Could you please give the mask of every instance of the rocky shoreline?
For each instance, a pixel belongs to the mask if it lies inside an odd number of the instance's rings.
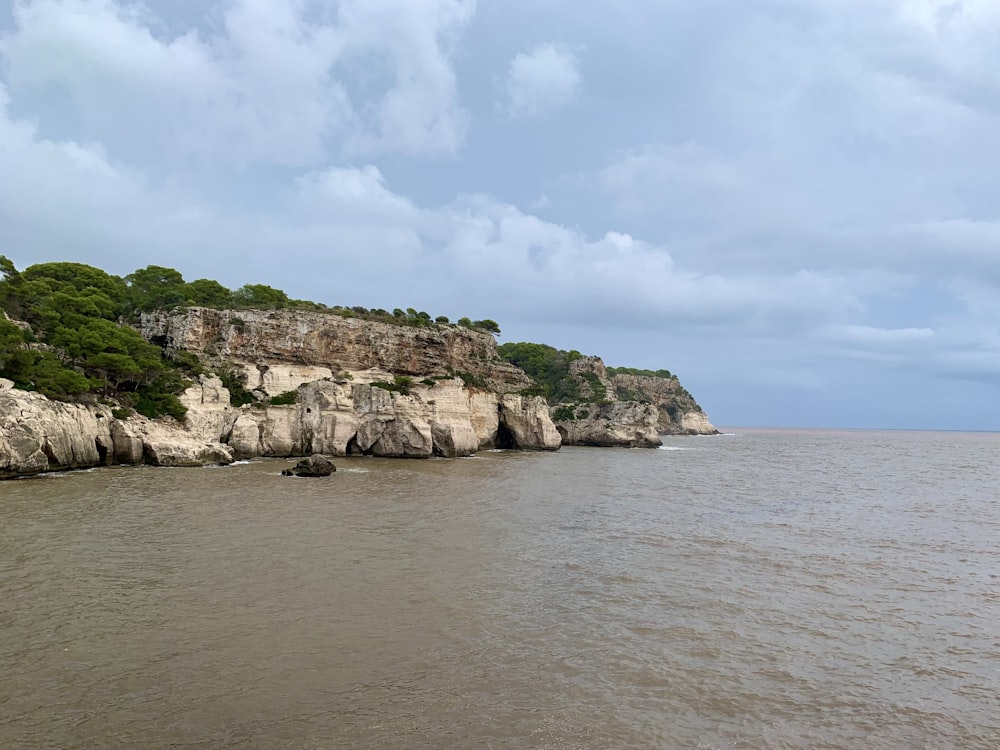
[[[589,384],[588,402],[551,406],[540,396],[527,394],[534,382],[519,368],[499,358],[492,335],[451,325],[431,330],[301,311],[228,311],[194,307],[143,316],[138,328],[146,339],[168,350],[192,353],[210,369],[224,367],[237,373],[254,400],[242,406],[232,406],[230,392],[217,375],[204,374],[179,397],[187,411],[183,424],[167,417],[151,420],[133,413],[126,417],[109,405],[65,403],[14,388],[12,381],[0,379],[0,478],[109,465],[201,466],[257,457],[281,457],[365,455],[414,458],[467,456],[486,448],[551,451],[563,445],[657,447],[660,434],[717,434],[714,427],[676,380],[619,375],[609,378],[600,358],[582,358],[572,374]]]

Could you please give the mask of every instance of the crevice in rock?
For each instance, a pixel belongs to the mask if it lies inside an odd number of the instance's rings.
[[[99,436],[95,440],[95,446],[98,453],[99,461],[99,465],[108,465],[108,447],[103,442]]]
[[[495,441],[495,448],[502,449],[517,450],[519,446],[514,434],[502,420],[498,425]]]
[[[349,456],[353,455],[356,456],[369,456],[374,454],[372,448],[365,450],[361,449],[357,439],[357,435],[354,435],[347,444],[345,453]]]
[[[48,460],[49,466],[51,469],[61,465],[49,440],[46,438],[42,443],[42,450]]]

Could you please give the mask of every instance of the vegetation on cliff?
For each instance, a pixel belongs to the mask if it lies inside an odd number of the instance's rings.
[[[537,383],[537,387],[530,390],[544,396],[550,404],[579,401],[581,397],[579,380],[570,376],[570,363],[584,356],[574,349],[568,352],[543,344],[520,342],[503,344],[497,347],[499,356],[524,370]]]
[[[435,327],[454,325],[499,335],[501,327],[491,319],[475,320],[465,317],[452,324],[447,316],[432,316],[412,308],[392,310],[334,306],[290,298],[285,292],[263,284],[248,284],[232,291],[213,279],[199,279],[189,282],[174,268],[151,265],[120,278],[81,263],[57,262],[37,264],[19,272],[7,257],[0,257],[0,361],[0,376],[12,380],[19,389],[33,390],[60,401],[110,399],[122,415],[133,409],[150,418],[166,414],[181,419],[186,412],[177,397],[202,370],[197,358],[185,353],[169,354],[146,340],[128,324],[136,322],[142,312],[197,306],[218,309],[301,309],[404,326]],[[222,367],[219,372],[236,405],[255,401],[236,372]]]
[[[6,314],[0,321],[0,376],[11,379],[18,388],[38,391],[52,398],[65,400],[89,396],[111,397],[149,417],[166,414],[182,419],[185,411],[175,396],[185,385],[185,369],[191,365],[185,360],[171,361],[133,329],[116,322],[129,306],[129,288],[123,280],[89,266],[73,263],[43,263],[18,272],[7,258],[0,255],[0,305]],[[7,316],[24,324],[15,324]]]
[[[585,357],[576,350],[564,351],[542,344],[520,342],[498,345],[498,355],[522,369],[538,384],[532,390],[545,397],[554,410],[553,419],[564,422],[587,418],[589,411],[577,409],[580,404],[608,404],[613,399],[649,404],[653,403],[675,421],[685,412],[702,412],[701,408],[690,394],[668,370],[651,370],[623,367],[609,367],[605,369],[607,377],[604,381],[597,373],[585,368],[571,367],[572,363]],[[610,382],[614,393],[610,395],[605,382]],[[650,378],[653,382],[642,382]]]
[[[187,282],[176,269],[151,264],[120,278],[79,262],[39,263],[19,272],[8,258],[0,256],[0,351],[0,376],[12,380],[19,389],[34,390],[56,400],[107,401],[122,415],[134,410],[148,417],[168,415],[181,420],[186,412],[177,397],[204,369],[195,354],[169,351],[148,341],[133,327],[142,313],[188,307],[229,309],[304,310],[405,326],[436,328],[455,325],[498,335],[501,327],[493,320],[461,318],[456,322],[411,308],[387,310],[334,306],[290,298],[285,292],[263,284],[247,284],[234,291],[209,278]],[[497,346],[499,356],[524,370],[536,382],[524,395],[542,395],[551,404],[607,403],[608,399],[647,400],[641,392],[616,384],[612,395],[599,377],[583,368],[571,373],[571,364],[584,356],[579,351],[563,351],[547,345],[521,342]],[[260,400],[247,389],[245,372],[223,364],[214,368],[237,406]],[[627,375],[672,379],[670,372],[608,367],[608,376]],[[393,382],[373,382],[373,386],[407,394],[413,381],[398,377]],[[448,375],[461,377],[469,387],[487,388],[483,376],[450,370]],[[271,399],[271,403],[294,403],[294,391]],[[677,384],[679,394],[694,400]]]

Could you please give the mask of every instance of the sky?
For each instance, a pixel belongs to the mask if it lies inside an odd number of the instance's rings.
[[[608,365],[672,370],[718,425],[1000,430],[1000,3],[995,0],[418,0],[146,0],[0,0],[0,250],[20,268],[54,259],[87,263],[121,275],[153,263],[178,269],[187,280],[214,278],[231,287],[264,282],[302,300],[498,320],[504,341],[535,341],[602,357]]]

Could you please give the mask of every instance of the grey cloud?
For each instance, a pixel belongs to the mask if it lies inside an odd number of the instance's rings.
[[[308,24],[303,3],[287,4],[241,0],[225,8],[220,30],[191,30],[162,38],[151,30],[158,20],[133,8],[102,0],[39,0],[15,7],[16,28],[3,36],[1,49],[7,62],[9,89],[28,98],[55,84],[68,90],[89,136],[108,142],[136,144],[127,156],[137,159],[143,149],[157,148],[172,154],[242,163],[263,161],[303,166],[324,159],[330,150],[428,152],[457,150],[464,136],[465,115],[456,98],[454,78],[446,42],[468,19],[472,4],[446,0],[345,2],[339,6],[338,23]],[[366,81],[366,65],[375,59],[388,66],[388,80]],[[352,98],[347,84],[361,76],[361,90]]]

